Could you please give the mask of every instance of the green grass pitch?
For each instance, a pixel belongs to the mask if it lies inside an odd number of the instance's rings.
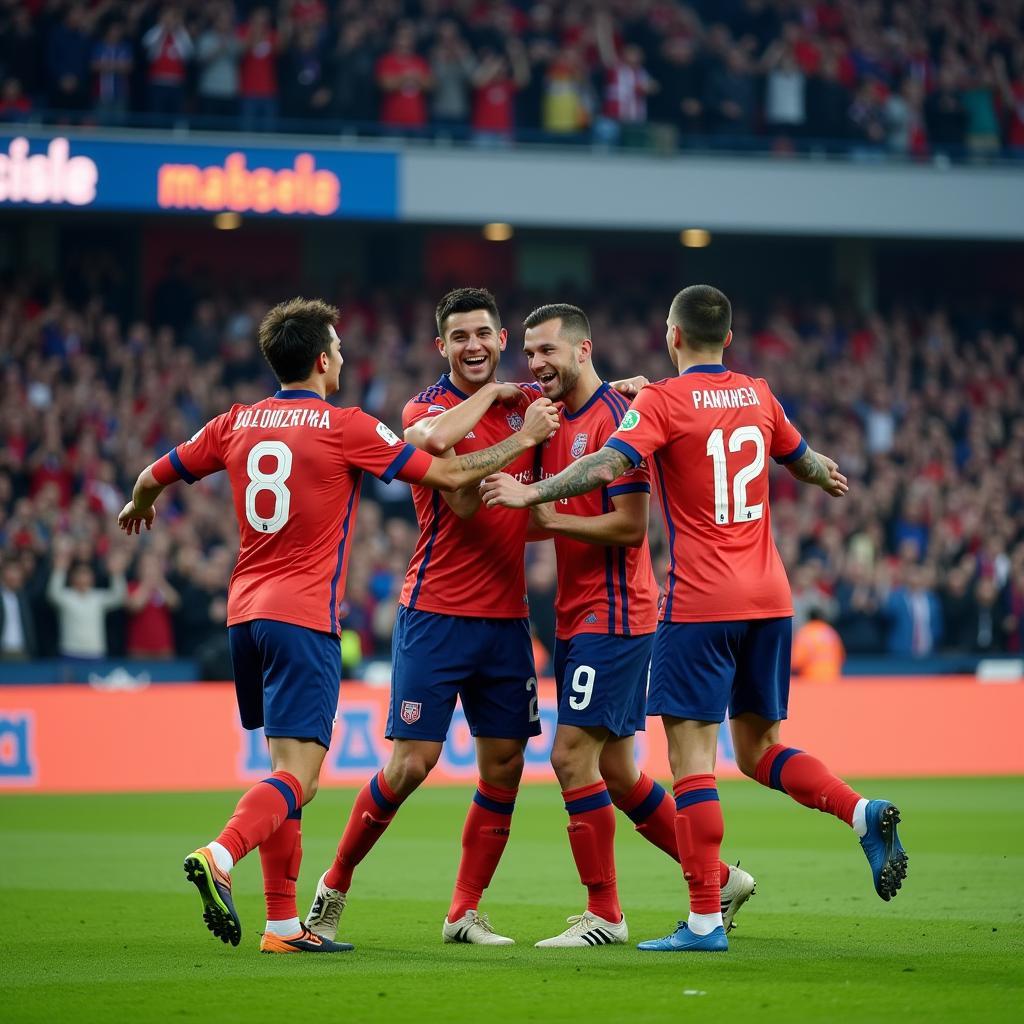
[[[728,827],[724,854],[755,873],[759,890],[740,915],[728,955],[646,954],[629,947],[538,951],[531,943],[562,930],[564,918],[584,906],[567,845],[560,798],[554,786],[528,787],[520,794],[509,847],[482,909],[519,944],[508,949],[444,945],[439,935],[455,870],[469,788],[427,788],[413,797],[357,874],[341,932],[358,950],[333,957],[258,955],[263,913],[257,854],[236,869],[236,900],[245,930],[240,948],[225,947],[204,930],[198,896],[180,871],[183,856],[216,833],[236,800],[232,794],[59,797],[7,796],[0,800],[0,1021],[97,1021],[311,1022],[698,1021],[992,1021],[1024,1018],[1024,779],[871,782],[864,790],[894,799],[904,812],[901,833],[911,858],[909,880],[894,903],[882,904],[871,888],[869,870],[852,833],[840,824],[747,782],[725,782],[720,788]],[[620,892],[634,941],[666,934],[686,908],[678,866],[643,841],[620,815],[617,842]],[[304,914],[316,879],[328,862],[352,801],[352,790],[326,790],[305,810],[300,912]]]

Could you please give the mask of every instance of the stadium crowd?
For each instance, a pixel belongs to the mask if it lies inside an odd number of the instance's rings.
[[[177,124],[265,131],[288,127],[309,131],[428,135],[496,143],[514,138],[601,142],[666,149],[681,146],[849,151],[869,157],[888,153],[920,158],[1024,154],[1024,6],[1017,0],[606,0],[558,4],[523,0],[237,0],[0,0],[0,120],[119,124]]]
[[[159,502],[160,527],[130,546],[116,531],[115,519],[139,470],[234,402],[255,401],[276,389],[254,343],[266,302],[209,293],[175,270],[150,295],[151,319],[130,321],[111,312],[99,278],[75,300],[53,284],[9,279],[0,295],[0,656],[92,658],[108,653],[154,658],[182,655],[198,658],[208,677],[226,678],[225,595],[238,539],[225,477],[171,489]],[[835,457],[852,482],[849,498],[837,503],[773,470],[774,533],[793,582],[797,624],[830,622],[850,653],[1024,652],[1024,306],[1010,314],[952,318],[942,309],[853,317],[828,306],[780,306],[763,314],[736,309],[730,366],[768,378],[790,416],[815,447]],[[434,346],[433,297],[340,291],[344,368],[340,404],[358,404],[397,427],[404,403],[446,369]],[[347,667],[354,672],[365,658],[387,657],[396,602],[417,531],[406,484],[367,481],[351,559],[345,622]],[[619,305],[607,296],[576,297],[590,313],[599,367],[609,377],[666,375],[663,297],[647,296],[641,304]],[[528,577],[535,632],[548,651],[553,630],[554,557],[551,544],[530,545]],[[499,295],[511,338],[501,371],[506,379],[529,379],[519,351],[522,318],[547,296]],[[664,578],[666,549],[658,515],[653,515],[651,537],[659,579]]]

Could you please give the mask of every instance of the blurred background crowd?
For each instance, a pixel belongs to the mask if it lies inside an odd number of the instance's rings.
[[[811,645],[840,642],[850,654],[1024,653],[1024,308],[974,314],[908,306],[862,317],[835,305],[779,301],[769,308],[747,309],[736,295],[735,342],[727,355],[730,367],[768,378],[790,416],[814,447],[835,457],[852,482],[849,498],[837,503],[773,468],[773,528],[793,584],[797,626]],[[115,519],[139,470],[235,402],[254,402],[276,389],[255,345],[255,330],[268,302],[242,291],[219,293],[177,269],[155,285],[145,321],[113,313],[101,290],[11,276],[0,288],[0,648],[4,657],[194,656],[207,678],[230,678],[224,623],[226,589],[238,541],[224,474],[167,491],[159,504],[159,528],[130,544],[117,533]],[[358,404],[398,428],[404,403],[447,369],[433,345],[435,294],[338,285],[344,365],[341,404]],[[407,486],[367,480],[351,557],[343,643],[347,670],[355,674],[367,660],[388,658],[395,605],[417,532]],[[609,295],[498,294],[510,341],[502,366],[504,379],[529,379],[519,351],[523,316],[553,296],[579,302],[590,314],[599,368],[609,378],[641,373],[658,380],[670,370],[663,343],[667,296],[633,291],[628,302]],[[541,662],[552,646],[555,573],[552,546],[530,545],[527,577]],[[659,517],[652,515],[651,539],[659,581],[665,577],[666,549]]]
[[[846,152],[870,158],[889,153],[917,159],[1024,155],[1024,4],[1016,0],[604,0],[547,3],[530,0],[243,0],[0,0],[0,120],[90,124],[191,125],[195,127],[472,138],[482,143],[560,139],[668,150],[678,147]]]

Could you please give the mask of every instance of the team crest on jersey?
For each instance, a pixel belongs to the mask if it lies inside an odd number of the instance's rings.
[[[633,429],[640,423],[640,414],[632,409],[628,409],[619,426],[619,431],[628,431]]]
[[[516,432],[522,430],[524,425],[523,417],[517,412],[512,412],[507,417],[507,421],[512,431]]]
[[[404,723],[411,725],[420,720],[422,709],[422,702],[402,701],[400,711],[400,715]]]
[[[579,458],[586,450],[589,438],[588,433],[578,433],[575,437],[572,444],[571,453],[574,458]]]

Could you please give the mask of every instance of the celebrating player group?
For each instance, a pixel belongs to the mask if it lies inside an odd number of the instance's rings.
[[[542,306],[525,319],[523,343],[534,383],[509,385],[496,379],[508,338],[493,295],[479,288],[456,289],[437,305],[437,347],[449,370],[405,405],[402,437],[360,409],[332,406],[343,364],[336,309],[318,300],[295,299],[272,308],[259,327],[259,347],[281,385],[276,394],[250,406],[236,405],[142,472],[118,522],[128,534],[152,527],[158,495],[169,485],[227,471],[240,530],[240,550],[229,589],[228,632],[242,726],[265,729],[273,772],[245,793],[219,835],[184,859],[186,877],[199,889],[205,925],[223,941],[239,945],[242,927],[232,899],[232,868],[258,847],[268,913],[259,949],[268,953],[337,953],[354,948],[336,937],[358,866],[438,761],[458,697],[475,741],[480,778],[467,813],[454,891],[441,931],[444,942],[511,945],[479,908],[508,842],[527,740],[540,732],[524,570],[526,543],[553,537],[557,559],[555,671],[559,716],[550,759],[565,801],[570,851],[586,891],[586,907],[540,947],[583,947],[627,943],[628,927],[618,898],[614,852],[615,807],[626,813],[642,836],[680,864],[689,890],[689,915],[670,935],[638,944],[646,951],[726,951],[734,917],[755,890],[752,875],[719,859],[724,827],[714,771],[718,730],[728,711],[737,764],[746,775],[851,825],[868,859],[875,890],[884,901],[896,896],[908,869],[892,802],[864,799],[811,754],[781,744],[780,723],[787,717],[793,609],[789,584],[771,534],[766,455],[838,499],[849,489],[835,462],[809,448],[764,381],[730,371],[722,359],[732,340],[730,302],[718,289],[698,284],[675,295],[667,315],[666,346],[675,374],[662,381],[602,381],[593,365],[594,340],[584,311],[567,303]],[[333,728],[341,674],[338,618],[363,471],[412,484],[420,534],[400,598],[393,639],[388,761],[358,793],[332,865],[320,876],[311,908],[301,921],[296,900],[303,806],[313,799]],[[633,743],[649,714],[663,718],[674,793],[636,769]],[[660,607],[646,535],[652,486],[671,547]]]

